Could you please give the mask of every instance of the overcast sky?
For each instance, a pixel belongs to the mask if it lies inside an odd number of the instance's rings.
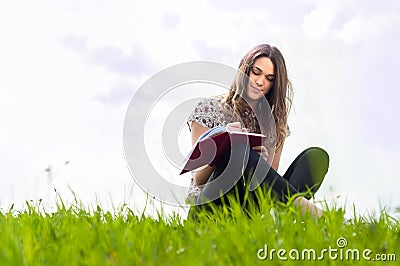
[[[285,57],[295,94],[294,105],[289,121],[292,134],[286,141],[279,172],[283,173],[298,153],[310,146],[321,146],[330,153],[331,163],[325,182],[316,197],[331,202],[339,195],[338,204],[355,204],[358,210],[372,211],[383,205],[394,208],[400,206],[400,176],[396,168],[400,160],[400,128],[397,115],[400,113],[398,75],[400,68],[400,12],[399,1],[322,1],[310,0],[288,1],[159,1],[103,1],[14,1],[0,4],[0,146],[1,173],[0,204],[4,210],[13,203],[22,204],[26,200],[42,198],[54,203],[55,189],[66,199],[71,197],[71,189],[87,206],[100,202],[103,206],[120,205],[123,201],[138,209],[143,208],[143,194],[134,183],[125,162],[122,138],[125,115],[134,92],[149,78],[165,68],[181,63],[199,60],[214,61],[237,67],[242,56],[255,45],[266,42],[278,47]]]

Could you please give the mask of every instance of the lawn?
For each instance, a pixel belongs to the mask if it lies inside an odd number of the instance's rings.
[[[100,208],[88,209],[80,204],[72,204],[67,206],[60,200],[56,211],[48,212],[39,204],[27,203],[23,210],[8,209],[0,212],[0,265],[284,265],[314,264],[323,265],[375,265],[379,260],[385,262],[381,265],[393,265],[400,264],[400,229],[399,220],[382,211],[378,216],[360,217],[354,214],[352,219],[345,219],[343,208],[325,208],[324,218],[318,219],[301,215],[299,210],[289,204],[278,204],[266,199],[261,208],[250,207],[244,212],[239,204],[232,203],[230,207],[225,206],[214,213],[201,212],[197,219],[185,219],[175,216],[152,218],[136,214],[125,205],[112,212]]]

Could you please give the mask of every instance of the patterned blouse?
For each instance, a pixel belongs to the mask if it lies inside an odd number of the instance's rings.
[[[191,130],[190,126],[190,122],[196,122],[202,126],[210,129],[219,126],[226,126],[227,122],[226,121],[225,116],[222,110],[221,103],[223,96],[216,96],[218,97],[206,98],[198,102],[197,106],[194,109],[190,115],[187,121],[190,130]]]
[[[214,97],[202,99],[196,106],[186,121],[191,131],[191,122],[196,122],[202,126],[210,129],[217,126],[226,126],[228,122],[225,117],[224,112],[223,114],[221,103],[224,97],[223,95]],[[189,204],[195,203],[199,194],[200,196],[202,186],[198,186],[194,184],[193,177],[188,190],[186,201]],[[249,127],[249,132],[254,132],[257,130]],[[290,133],[289,129],[287,137]]]

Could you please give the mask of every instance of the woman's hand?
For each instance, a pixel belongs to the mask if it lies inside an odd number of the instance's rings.
[[[236,131],[243,132],[247,132],[247,129],[241,127],[241,123],[239,122],[234,122],[232,123],[228,123],[225,127],[228,131],[232,132]]]
[[[267,161],[269,153],[268,155],[268,151],[265,146],[254,146],[252,149],[258,152],[262,158],[266,161]]]

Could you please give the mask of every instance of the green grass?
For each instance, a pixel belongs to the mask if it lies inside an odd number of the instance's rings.
[[[376,217],[355,217],[350,220],[345,220],[343,208],[327,208],[322,219],[301,215],[299,210],[290,205],[277,204],[270,200],[265,199],[260,210],[251,206],[244,212],[239,204],[232,203],[230,207],[225,206],[213,214],[200,212],[198,220],[182,220],[179,216],[166,217],[160,216],[156,219],[136,215],[126,205],[113,212],[106,211],[99,207],[89,210],[78,204],[65,206],[61,200],[56,211],[48,212],[39,204],[27,203],[25,210],[10,210],[0,212],[0,265],[272,265],[297,265],[301,264],[336,265],[375,265],[377,261],[367,261],[362,258],[363,249],[369,249],[373,252],[369,256],[373,259],[377,253],[396,255],[396,261],[386,261],[383,265],[396,265],[400,259],[400,222],[383,211]],[[305,249],[314,249],[317,257],[321,256],[321,251],[330,247],[337,250],[337,259],[331,259],[328,252],[324,253],[324,260],[309,261],[305,252],[305,260],[291,260],[288,254],[297,255],[293,249],[298,249],[300,258]],[[279,259],[276,251],[265,260],[260,260],[257,255],[258,251],[267,245],[268,253],[273,250],[285,249],[287,254],[280,254],[289,259],[285,261]],[[345,255],[349,249],[359,249],[361,260],[346,260]],[[337,241],[341,237],[347,239],[347,246],[338,249]],[[259,254],[264,257],[265,252]]]

